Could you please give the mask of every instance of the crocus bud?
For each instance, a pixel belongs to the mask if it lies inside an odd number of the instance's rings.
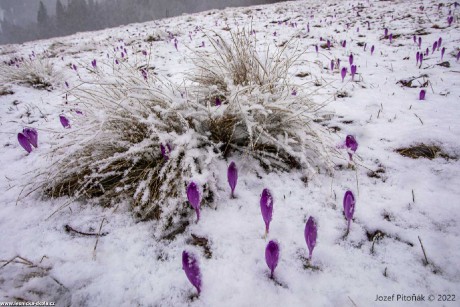
[[[313,217],[310,216],[307,222],[305,227],[304,234],[307,246],[309,250],[309,258],[311,261],[313,249],[315,248],[317,235],[317,228],[316,223]]]
[[[331,60],[331,65],[330,63],[331,71],[333,71],[334,67],[334,60]]]
[[[440,37],[439,36],[437,49],[438,51],[441,46],[442,42],[442,38]]]
[[[436,40],[433,44],[432,54],[436,51],[438,43]]]
[[[197,259],[196,258],[193,254],[189,254],[188,252],[184,251],[183,250],[182,257],[182,267],[188,279],[191,283],[197,290],[199,295],[201,291],[201,275]]]
[[[422,39],[420,36],[418,39],[418,47],[421,48]]]
[[[341,71],[342,82],[343,82],[347,72],[347,68],[345,67],[343,67]]]
[[[350,159],[351,160],[352,160],[352,156],[356,151],[358,147],[358,144],[355,138],[351,135],[347,135],[346,138],[345,142],[345,146],[347,149]]]
[[[199,193],[197,185],[193,182],[192,182],[188,185],[187,190],[187,196],[190,203],[193,208],[195,209],[197,217],[197,222],[196,220],[197,224],[200,218],[200,193]]]
[[[348,222],[347,230],[348,232],[350,228],[350,224],[354,214],[355,206],[355,199],[353,194],[351,191],[347,191],[344,196],[343,203],[345,216]]]
[[[265,256],[266,262],[271,272],[270,276],[273,280],[274,275],[274,271],[278,264],[279,256],[279,246],[277,242],[273,240],[272,240],[266,245]]]
[[[38,148],[38,134],[35,128],[24,128],[23,131],[24,136],[26,136],[31,145],[32,145],[36,148]]]
[[[32,151],[32,147],[27,137],[22,133],[18,133],[18,136],[17,136],[19,144],[29,153]]]
[[[93,68],[96,69],[97,65],[95,58],[91,63]]]
[[[270,233],[269,232],[269,226],[272,219],[273,207],[273,198],[269,190],[265,188],[262,193],[260,201],[260,204],[262,216],[265,223],[266,229],[266,234]]]
[[[441,60],[442,60],[446,49],[445,48],[444,46],[441,50]]]
[[[64,115],[60,115],[60,117],[59,115],[60,121],[63,127],[67,129],[67,128],[71,128],[69,121]]]
[[[216,97],[215,100],[215,105],[217,106],[219,106],[223,103],[222,102],[219,97]]]
[[[227,174],[228,182],[230,186],[231,190],[231,197],[234,198],[234,191],[237,184],[238,176],[238,170],[235,163],[232,161],[229,166],[228,169]]]
[[[352,65],[351,68],[352,81],[353,79],[354,81],[354,77],[357,71],[357,67],[356,65]]]
[[[422,89],[419,94],[419,100],[425,100],[426,91],[423,89]]]
[[[386,27],[384,30],[384,36],[387,37],[388,35],[388,30]]]
[[[416,54],[416,64],[417,66],[420,58],[420,54],[418,51]]]
[[[317,54],[318,52],[318,45],[315,45],[315,50]]]
[[[331,45],[331,44],[330,40],[327,40],[327,48],[330,49]]]
[[[375,49],[374,45],[372,45],[371,50],[371,54],[372,56]]]
[[[349,58],[349,62],[351,66],[353,63],[353,54],[350,54]]]

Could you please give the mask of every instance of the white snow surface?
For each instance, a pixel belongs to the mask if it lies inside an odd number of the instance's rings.
[[[456,57],[460,46],[459,11],[451,1],[371,1],[308,0],[287,2],[263,6],[212,11],[23,44],[0,46],[0,60],[43,53],[52,46],[56,56],[50,60],[64,76],[59,85],[49,92],[11,84],[14,94],[0,96],[0,261],[0,301],[54,301],[60,306],[439,306],[457,306],[460,299],[460,175],[460,64]],[[341,129],[331,133],[339,145],[348,133],[354,135],[359,144],[355,157],[357,170],[346,168],[347,154],[343,148],[343,167],[337,167],[333,175],[321,174],[304,183],[299,171],[269,174],[243,157],[234,156],[214,170],[220,191],[214,208],[202,208],[200,223],[194,223],[170,242],[154,238],[154,222],[137,222],[127,204],[106,208],[77,201],[50,217],[68,198],[47,199],[40,190],[18,199],[22,189],[32,179],[36,169],[46,167],[49,162],[46,155],[56,137],[64,132],[58,117],[64,109],[65,81],[71,86],[78,83],[77,73],[69,68],[70,63],[76,64],[81,78],[87,74],[93,60],[112,63],[116,46],[126,48],[130,59],[142,58],[141,50],[147,50],[157,73],[179,83],[193,67],[189,57],[206,39],[204,35],[212,30],[227,36],[226,27],[233,28],[253,27],[261,47],[279,45],[293,37],[305,53],[292,71],[293,79],[310,89],[316,102],[330,101],[322,111],[328,119],[323,123]],[[181,256],[184,249],[197,255],[202,275],[202,291],[199,297],[182,270]],[[438,146],[452,158],[412,159],[400,155],[394,150],[420,143]],[[309,215],[317,220],[318,238],[311,263],[316,269],[304,267],[308,251],[304,237],[304,228]],[[274,197],[274,213],[267,239],[259,203],[263,188],[270,188]],[[39,134],[39,147],[28,155],[17,142],[17,134],[25,127],[35,127]],[[280,243],[280,259],[272,281],[265,261],[265,247],[272,238]],[[347,237],[342,200],[346,189],[352,190],[356,198],[355,216]],[[351,52],[358,67],[354,82],[348,73],[343,83],[337,69],[330,71],[330,59],[341,59],[341,67],[349,67],[348,58]],[[235,199],[231,199],[225,170],[232,159],[240,170]],[[378,302],[375,297],[394,294],[425,295],[425,302]],[[418,100],[420,89],[404,87],[396,82],[423,74],[428,76],[412,83],[417,86],[429,79],[425,101]],[[212,257],[206,259],[203,247],[190,245],[191,233],[208,239]],[[412,38],[422,36],[422,50],[431,49],[419,69],[414,55],[419,50]],[[84,232],[98,232],[103,219],[102,229],[95,253],[96,237],[65,232],[65,224]],[[456,302],[439,302],[438,294],[456,295]],[[449,61],[450,67],[440,67],[442,46],[446,48],[443,61]],[[317,55],[314,46],[324,44],[331,39],[331,50],[320,47]],[[168,36],[168,30],[178,38],[178,51]],[[441,48],[432,54],[432,45],[441,36]],[[384,38],[384,27],[395,36],[392,42]],[[147,36],[159,34],[163,40],[146,42]],[[367,237],[377,231],[384,234],[374,242]],[[450,27],[446,21],[450,10],[455,19]],[[419,236],[430,264],[425,265]],[[379,170],[379,178],[367,176],[371,170]],[[7,264],[15,255],[27,259],[31,265],[18,258]],[[337,92],[346,92],[349,97],[337,98]],[[310,73],[302,78],[293,75],[302,72]],[[430,294],[435,295],[435,302],[427,302]],[[341,45],[342,40],[348,41],[344,49]],[[376,52],[370,54],[372,44]]]

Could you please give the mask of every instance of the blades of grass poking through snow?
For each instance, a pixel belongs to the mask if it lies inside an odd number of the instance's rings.
[[[344,213],[347,220],[347,233],[349,233],[351,221],[353,218],[355,207],[355,198],[352,192],[348,190],[345,194],[344,197],[343,201]]]
[[[36,148],[38,148],[38,134],[35,128],[24,128],[22,133],[26,136],[31,145],[32,145]]]
[[[265,188],[262,193],[260,201],[260,204],[262,216],[266,227],[265,228],[265,237],[267,234],[268,236],[270,223],[272,219],[273,209],[273,198],[269,189]]]
[[[200,193],[197,186],[194,182],[192,182],[188,185],[187,190],[187,196],[190,203],[193,208],[195,209],[197,218],[196,222],[198,223],[200,218],[200,204],[201,200],[200,197]]]
[[[422,89],[419,94],[419,100],[425,100],[426,91],[423,89]]]
[[[273,279],[274,277],[274,271],[278,264],[279,256],[279,245],[276,241],[272,240],[267,244],[265,251],[265,257],[268,268],[269,266],[270,272],[270,278]]]
[[[313,251],[316,245],[317,233],[317,228],[316,223],[313,217],[310,216],[305,226],[304,234],[307,246],[309,250],[309,260],[311,260]]]
[[[18,136],[17,136],[19,144],[29,153],[32,151],[32,147],[30,143],[28,138],[22,133],[18,133]]]
[[[201,291],[201,275],[199,266],[198,262],[196,258],[193,254],[183,251],[182,256],[182,269],[184,270],[187,277],[191,284],[197,289],[198,295],[200,295]]]
[[[231,190],[231,197],[234,198],[234,191],[237,184],[238,176],[238,170],[235,163],[232,161],[229,166],[228,168],[227,175],[228,182],[230,186]]]

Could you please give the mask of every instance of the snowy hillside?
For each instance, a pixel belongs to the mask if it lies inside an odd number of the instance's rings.
[[[23,301],[48,301],[60,306],[384,306],[457,306],[460,299],[460,175],[460,23],[460,6],[452,1],[367,1],[310,0],[285,2],[271,5],[213,11],[24,44],[0,46],[0,247],[0,302]],[[288,78],[279,88],[287,93],[269,107],[312,111],[311,121],[301,125],[299,135],[313,126],[321,132],[309,139],[312,152],[296,151],[300,136],[280,133],[271,140],[277,144],[290,144],[281,163],[276,154],[262,158],[241,152],[227,155],[216,150],[205,152],[198,132],[158,134],[159,142],[169,142],[161,156],[159,144],[153,154],[166,166],[155,174],[166,178],[158,195],[142,181],[129,197],[117,197],[133,187],[120,177],[106,190],[109,183],[80,167],[86,162],[65,159],[77,155],[90,143],[85,155],[101,171],[109,164],[96,164],[116,145],[132,142],[116,135],[120,126],[133,116],[134,101],[164,98],[178,114],[176,118],[155,104],[151,116],[140,117],[139,127],[126,126],[133,139],[144,125],[167,130],[195,124],[204,113],[218,117],[229,109],[228,96],[205,96],[211,101],[191,112],[183,106],[199,104],[193,95],[216,91],[218,84],[196,90],[194,80],[201,76],[196,64],[230,41],[237,31],[244,32],[260,54],[275,57],[278,49],[297,58],[287,63],[282,57],[272,63],[286,63]],[[201,291],[199,295],[182,269],[183,250],[197,258],[201,275]],[[187,200],[187,181],[196,181],[203,199],[198,224],[194,210]],[[261,212],[261,193],[266,187],[273,195],[273,210],[268,236]],[[266,246],[273,239],[279,243],[279,260],[272,279],[266,261]],[[304,230],[310,215],[317,223],[317,238],[310,262]],[[350,189],[356,202],[348,233],[344,194]],[[227,168],[233,160],[239,172],[233,199],[227,179]],[[20,144],[17,136],[26,128],[36,129],[38,136],[37,148],[26,139]],[[73,172],[92,185],[72,191],[66,176]],[[264,99],[264,105],[279,92],[260,92],[244,93],[244,99]],[[145,138],[126,150],[132,157],[151,145]],[[106,115],[115,104],[124,110],[111,120],[110,133],[105,128]],[[346,135],[355,136],[358,148],[345,148]],[[243,100],[241,112],[266,112],[263,108],[246,109]],[[376,297],[394,295],[393,302],[376,301]],[[296,158],[290,171],[281,170],[292,157]],[[152,194],[160,200],[159,209],[149,203]],[[199,169],[176,169],[188,161]],[[425,300],[418,303],[408,303],[414,295]],[[295,127],[300,123],[294,119],[284,125]],[[126,153],[115,150],[114,160]],[[299,99],[308,102],[293,109]],[[284,166],[270,169],[270,162]],[[30,72],[46,77],[40,81]],[[228,90],[233,93],[242,89],[237,86]]]

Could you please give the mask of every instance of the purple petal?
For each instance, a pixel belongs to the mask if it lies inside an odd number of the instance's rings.
[[[238,176],[238,170],[235,163],[233,162],[231,162],[228,168],[227,175],[228,181],[231,188],[231,194],[233,198],[234,196],[234,191],[237,184]]]
[[[192,181],[188,186],[187,189],[187,196],[190,203],[195,210],[197,214],[197,222],[199,221],[200,199],[200,193],[199,193],[197,185]]]
[[[18,133],[18,140],[20,145],[29,153],[32,151],[32,147],[30,143],[28,138],[22,133]]]
[[[266,226],[266,233],[270,232],[269,231],[269,225],[272,219],[273,207],[273,198],[269,189],[264,189],[262,193],[262,195],[260,201],[261,212]]]
[[[348,221],[348,231],[350,226],[350,222],[352,219],[354,214],[355,206],[355,200],[354,196],[352,192],[348,190],[346,192],[344,196],[343,203],[345,216]]]
[[[69,128],[71,127],[69,121],[64,115],[60,115],[59,118],[60,116],[60,121],[63,127],[65,128]]]
[[[307,246],[309,250],[309,257],[311,260],[313,250],[316,244],[317,232],[317,228],[316,223],[313,217],[310,216],[306,224],[304,234]]]
[[[274,271],[278,264],[279,256],[279,246],[277,242],[273,240],[271,241],[270,241],[266,247],[265,254],[265,256],[266,262],[271,272],[271,273],[270,277],[273,278]]]
[[[198,262],[194,255],[189,253],[185,251],[183,251],[182,256],[182,267],[188,279],[191,283],[197,290],[199,295],[201,291],[201,275],[199,267]]]
[[[24,128],[23,130],[23,134],[26,136],[30,143],[32,145],[36,148],[38,148],[38,134],[35,128]]]

